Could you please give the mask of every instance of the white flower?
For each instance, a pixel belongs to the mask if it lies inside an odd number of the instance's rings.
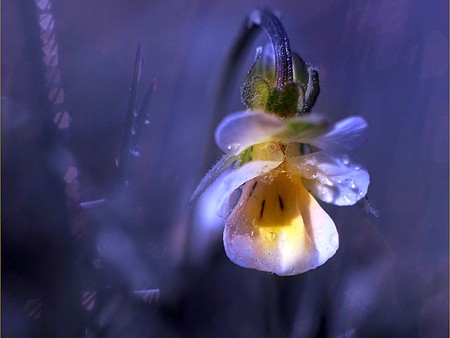
[[[353,205],[366,195],[370,179],[366,170],[350,151],[364,141],[368,134],[368,125],[362,117],[352,116],[331,125],[315,114],[307,114],[284,119],[270,113],[255,111],[243,111],[227,116],[216,129],[216,143],[229,156],[222,162],[220,171],[227,167],[220,175],[216,172],[209,175],[218,177],[213,187],[217,201],[219,215],[227,220],[223,238],[226,252],[231,261],[241,266],[283,275],[295,275],[315,268],[325,263],[338,249],[339,241],[338,234],[333,221],[314,198],[339,206]]]

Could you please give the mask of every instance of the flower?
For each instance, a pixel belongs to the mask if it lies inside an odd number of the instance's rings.
[[[257,49],[255,61],[242,86],[242,100],[248,109],[228,116],[217,127],[215,136],[217,145],[226,153],[221,160],[212,168],[199,184],[191,199],[195,199],[212,184],[211,190],[206,198],[209,205],[214,202],[218,207],[218,214],[226,220],[223,238],[226,253],[230,260],[241,266],[283,275],[296,275],[322,265],[335,254],[339,245],[339,239],[335,224],[316,199],[339,206],[353,205],[366,195],[370,179],[367,171],[351,151],[368,137],[368,125],[362,117],[352,116],[331,124],[315,113],[310,113],[320,92],[318,69],[303,61],[299,55],[291,52],[288,38],[280,21],[274,14],[266,10],[256,10],[249,17],[248,29],[255,25],[260,26],[270,37],[272,43]],[[235,50],[232,54],[238,60],[239,51]],[[247,36],[240,41],[247,41]]]
[[[283,119],[276,115],[260,111],[242,111],[228,116],[219,124],[215,135],[218,146],[235,162],[219,176],[213,187],[217,202],[219,215],[226,219],[223,238],[226,254],[237,265],[283,275],[295,275],[315,268],[325,263],[338,250],[339,238],[333,221],[314,198],[339,206],[353,205],[366,195],[370,179],[366,169],[350,151],[367,139],[368,125],[362,117],[352,116],[331,125],[314,113]]]

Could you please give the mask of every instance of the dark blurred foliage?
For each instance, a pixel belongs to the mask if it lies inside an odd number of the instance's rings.
[[[313,1],[86,1],[11,0],[2,2],[2,337],[448,337],[448,2],[443,0]],[[234,92],[217,93],[228,54],[249,11],[264,3],[279,13],[295,51],[320,69],[321,93],[314,109],[335,120],[350,115],[361,115],[371,124],[371,138],[357,151],[371,172],[370,198],[380,211],[377,219],[357,207],[326,207],[340,231],[340,250],[324,266],[296,277],[282,277],[236,267],[226,258],[221,241],[221,229],[205,227],[195,215],[204,212],[198,205],[188,209],[187,202],[196,184],[219,155],[213,143],[213,131],[221,115],[242,109],[238,90],[255,54],[251,51],[238,73]],[[143,95],[155,77],[159,84],[150,106],[150,124],[143,127],[137,157],[129,164],[129,188],[119,190],[115,160],[121,144],[137,45],[141,41],[146,61],[141,83]],[[79,203],[106,198],[106,203],[91,209],[80,209]],[[227,98],[220,114],[213,109],[217,94]],[[268,41],[262,33],[258,43]]]

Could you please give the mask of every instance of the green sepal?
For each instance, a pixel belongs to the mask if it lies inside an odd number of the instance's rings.
[[[276,114],[281,117],[286,117],[294,115],[297,111],[299,99],[302,93],[301,87],[296,83],[288,83],[280,90],[274,89],[271,94],[267,103],[266,110]]]
[[[320,92],[319,79],[319,74],[317,69],[309,65],[308,66],[308,72],[309,76],[308,81],[308,85],[305,94],[305,103],[304,107],[303,112],[310,112],[314,105]]]
[[[294,53],[292,54],[294,81],[304,86],[304,98],[301,100],[299,100],[298,111],[299,114],[310,112],[314,105],[320,92],[319,80],[319,76],[318,72],[316,68],[310,65],[305,63],[298,54]]]
[[[241,98],[246,108],[252,110],[263,109],[266,105],[270,91],[270,87],[268,83],[262,75],[264,74],[264,69],[262,57],[262,49],[258,47],[256,54],[255,60],[250,70],[247,75],[243,85],[241,89]]]
[[[298,83],[302,84],[306,87],[308,85],[309,79],[309,75],[307,66],[305,63],[298,54],[294,52],[293,54],[292,52],[293,73],[294,81]]]
[[[223,172],[230,168],[233,164],[238,158],[237,156],[232,156],[224,154],[208,172],[202,179],[191,196],[189,200],[189,206],[191,206],[194,202],[208,187],[212,185]]]
[[[246,163],[252,161],[253,146],[252,146],[248,148],[239,155],[239,166],[241,166]]]
[[[247,109],[254,110],[262,110],[266,107],[270,92],[269,84],[267,82],[261,75],[252,76],[249,74],[242,88],[241,94],[243,103],[246,105]]]
[[[295,83],[298,85],[299,91],[299,96],[297,104],[297,114],[301,114],[304,112],[305,104],[305,98],[306,86],[301,83],[297,83],[299,82]]]

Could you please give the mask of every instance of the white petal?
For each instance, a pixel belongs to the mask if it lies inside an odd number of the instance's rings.
[[[310,139],[307,143],[311,144],[321,149],[328,150],[343,148],[351,150],[363,143],[367,139],[369,132],[369,127],[366,121],[362,117],[356,116],[351,116],[335,123],[332,125],[330,130],[324,134]]]
[[[200,196],[195,204],[190,227],[189,251],[191,255],[190,258],[197,262],[204,261],[208,256],[212,247],[216,245],[220,240],[224,225],[224,219],[219,217],[216,212],[217,202],[214,195],[214,190],[212,186]]]
[[[326,262],[337,250],[339,243],[338,233],[333,221],[303,185],[297,169],[292,170],[282,165],[263,177],[257,177],[244,186],[240,200],[228,218],[224,231],[224,242],[225,250],[230,260],[241,266],[274,273],[281,275],[295,275],[315,268]]]
[[[298,166],[302,173],[304,185],[314,196],[325,202],[336,205],[341,206],[353,205],[366,195],[370,179],[368,172],[354,156],[341,151],[322,151],[290,159],[293,162]]]
[[[237,155],[252,145],[264,142],[270,140],[271,136],[283,129],[283,122],[277,117],[268,113],[253,111],[242,111],[226,116],[216,129],[215,137],[217,145],[226,153],[232,155]]]
[[[328,123],[326,121],[322,116],[316,113],[311,113],[289,118],[283,121],[285,127],[279,132],[273,135],[271,139],[278,139],[286,143],[294,142],[305,143],[309,143],[310,139],[317,137],[326,133],[329,129]]]
[[[219,177],[212,187],[214,190],[214,196],[217,200],[217,212],[220,217],[227,218],[230,209],[234,205],[229,205],[231,194],[243,184],[259,175],[266,173],[280,165],[281,161],[252,161],[247,163],[238,168],[228,170],[220,177]]]
[[[281,141],[285,143],[296,142],[309,143],[308,141],[321,135],[328,131],[328,126],[326,122],[320,115],[312,113],[283,120],[276,116],[268,113],[256,111],[242,111],[229,115],[223,119],[216,130],[215,137],[217,145],[225,152],[230,155],[237,155],[249,147],[256,144],[267,142],[272,140]]]

